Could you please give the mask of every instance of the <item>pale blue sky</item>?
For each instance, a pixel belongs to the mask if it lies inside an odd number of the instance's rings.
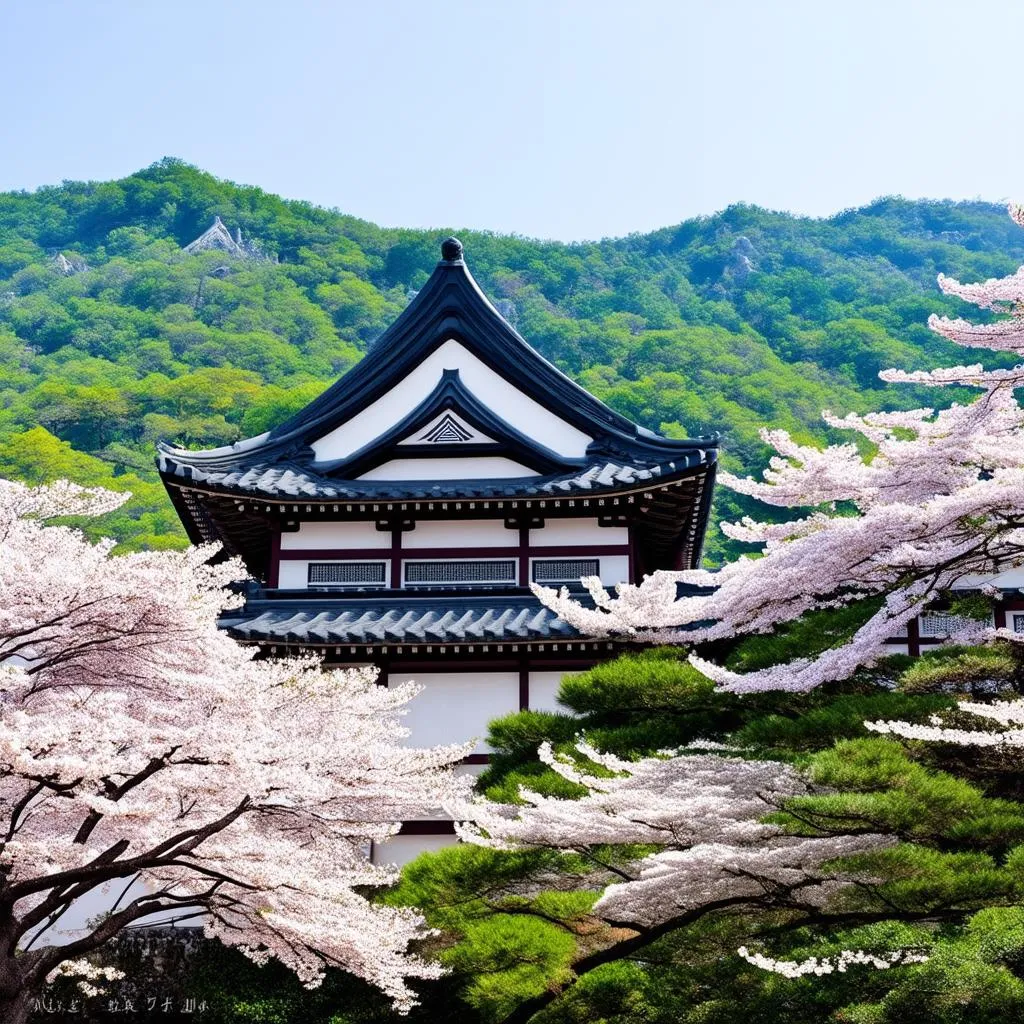
[[[631,0],[517,0],[513,2],[370,0],[0,0],[0,189],[29,188],[66,179],[119,177],[170,154],[233,180],[329,206],[387,225],[482,228],[560,239],[592,238],[657,228],[740,201],[824,215],[884,194],[964,198],[1024,198],[1021,174],[1024,138],[1013,112],[1020,86],[1024,9],[1021,1],[767,0]]]

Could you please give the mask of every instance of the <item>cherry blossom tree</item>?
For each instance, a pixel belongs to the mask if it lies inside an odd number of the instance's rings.
[[[1024,366],[988,371],[977,363],[927,372],[884,371],[883,380],[933,387],[958,386],[982,389],[977,400],[944,408],[823,418],[830,426],[855,433],[857,441],[820,448],[798,443],[786,431],[766,430],[761,436],[776,452],[760,481],[723,474],[722,484],[774,507],[794,510],[794,517],[780,523],[745,520],[722,528],[732,538],[761,546],[760,557],[743,557],[717,571],[658,572],[611,595],[594,578],[586,581],[596,606],[588,608],[564,591],[534,588],[544,603],[588,635],[689,644],[769,631],[812,610],[838,607],[867,598],[882,599],[879,607],[849,641],[817,655],[740,676],[701,659],[694,664],[725,689],[744,692],[772,689],[802,691],[846,676],[884,652],[883,641],[899,632],[934,597],[967,575],[988,576],[1024,562],[1024,413],[1013,392],[1024,385]],[[995,314],[994,322],[977,325],[961,319],[930,317],[931,330],[958,344],[1024,356],[1024,270],[1014,275],[967,286],[940,275],[940,289]],[[706,588],[694,596],[678,597],[679,582]],[[1024,227],[1024,208],[1012,206],[1010,216]]]
[[[19,1024],[47,976],[60,973],[140,919],[169,912],[202,921],[207,932],[260,961],[276,956],[312,986],[329,966],[343,967],[382,988],[401,1012],[414,1001],[406,979],[435,977],[440,969],[407,953],[408,943],[425,932],[417,912],[371,904],[362,889],[390,883],[396,872],[369,862],[368,847],[396,832],[399,821],[456,799],[462,791],[450,770],[463,748],[412,749],[402,744],[401,710],[416,688],[379,688],[367,671],[322,671],[314,660],[259,660],[216,628],[217,615],[235,599],[224,587],[245,574],[233,560],[210,564],[212,549],[111,556],[112,542],[89,545],[73,527],[46,523],[55,516],[102,514],[127,497],[60,484],[37,489],[0,481],[0,1021]],[[109,889],[106,912],[83,928],[59,931],[83,899]]]

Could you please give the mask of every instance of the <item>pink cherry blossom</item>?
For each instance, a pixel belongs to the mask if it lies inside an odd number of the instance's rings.
[[[111,543],[90,544],[73,528],[45,524],[53,516],[99,514],[126,497],[62,484],[39,489],[0,481],[0,931],[6,937],[0,957],[0,1019],[16,1024],[24,1019],[28,996],[65,960],[80,960],[130,924],[155,912],[177,911],[259,961],[276,956],[310,986],[318,983],[326,966],[337,965],[377,985],[404,1011],[413,1001],[406,979],[436,977],[440,968],[406,952],[410,941],[425,934],[419,913],[370,903],[363,889],[392,882],[396,871],[369,862],[369,845],[395,833],[399,822],[462,797],[464,790],[450,768],[467,750],[458,746],[419,750],[404,745],[400,714],[417,689],[377,687],[371,670],[323,671],[313,659],[260,660],[216,627],[217,615],[237,600],[223,587],[245,575],[239,562],[210,562],[211,548],[110,557]],[[104,919],[54,941],[62,920],[75,903],[113,882],[119,890],[138,882]]]
[[[781,523],[744,520],[721,527],[730,538],[759,546],[758,556],[740,558],[717,571],[659,572],[610,594],[597,579],[586,580],[594,606],[584,605],[567,591],[533,587],[542,601],[586,635],[659,643],[690,644],[770,631],[814,609],[836,608],[866,598],[882,599],[882,606],[849,641],[823,654],[742,676],[696,658],[695,665],[725,688],[740,692],[772,689],[805,690],[842,678],[886,652],[886,640],[901,633],[927,603],[965,577],[989,577],[1024,563],[1024,415],[1014,391],[1024,386],[1024,366],[988,371],[979,364],[923,372],[885,371],[882,379],[935,386],[957,385],[982,389],[976,400],[942,409],[823,417],[832,428],[850,431],[858,440],[821,448],[798,442],[783,430],[765,430],[761,437],[776,452],[759,480],[722,474],[723,485],[774,507],[793,510],[793,517]],[[981,325],[933,316],[931,329],[960,344],[1024,356],[1024,268],[1009,277],[968,286],[940,277],[941,290],[996,313],[995,322]],[[712,592],[679,597],[680,583],[714,588]],[[1009,211],[1017,223],[1024,224],[1024,213],[1016,205]]]

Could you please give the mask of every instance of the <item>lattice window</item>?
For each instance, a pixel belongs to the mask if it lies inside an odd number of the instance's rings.
[[[1024,614],[1013,614],[1012,617],[1013,632],[1018,633],[1024,633]]]
[[[920,636],[927,638],[945,638],[964,628],[970,624],[970,620],[964,617],[938,612],[922,614],[920,620]]]
[[[532,564],[532,578],[535,583],[578,583],[582,577],[599,575],[599,558],[568,558],[566,559],[552,559],[534,560]]]
[[[515,585],[517,576],[515,559],[502,559],[482,560],[438,560],[408,561],[404,563],[405,584],[409,586],[452,586],[482,584],[489,585]]]
[[[308,566],[308,582],[310,586],[353,587],[384,588],[386,581],[384,561],[346,561],[344,562],[311,562]]]

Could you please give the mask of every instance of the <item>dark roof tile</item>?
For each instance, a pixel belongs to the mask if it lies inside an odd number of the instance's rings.
[[[161,472],[190,482],[233,493],[281,499],[346,500],[477,498],[512,496],[556,496],[618,490],[644,482],[683,475],[705,462],[705,453],[696,449],[668,463],[646,466],[625,466],[603,461],[553,476],[467,480],[419,481],[337,480],[291,466],[257,465],[230,469],[208,468],[180,463],[167,453],[161,453],[159,465]]]
[[[509,642],[524,640],[577,639],[581,635],[531,596],[493,599],[438,596],[430,599],[401,599],[345,598],[343,608],[324,610],[307,606],[295,610],[293,601],[262,601],[250,610],[259,614],[242,613],[224,621],[224,625],[239,639],[268,642],[312,644],[459,643],[472,641]]]

